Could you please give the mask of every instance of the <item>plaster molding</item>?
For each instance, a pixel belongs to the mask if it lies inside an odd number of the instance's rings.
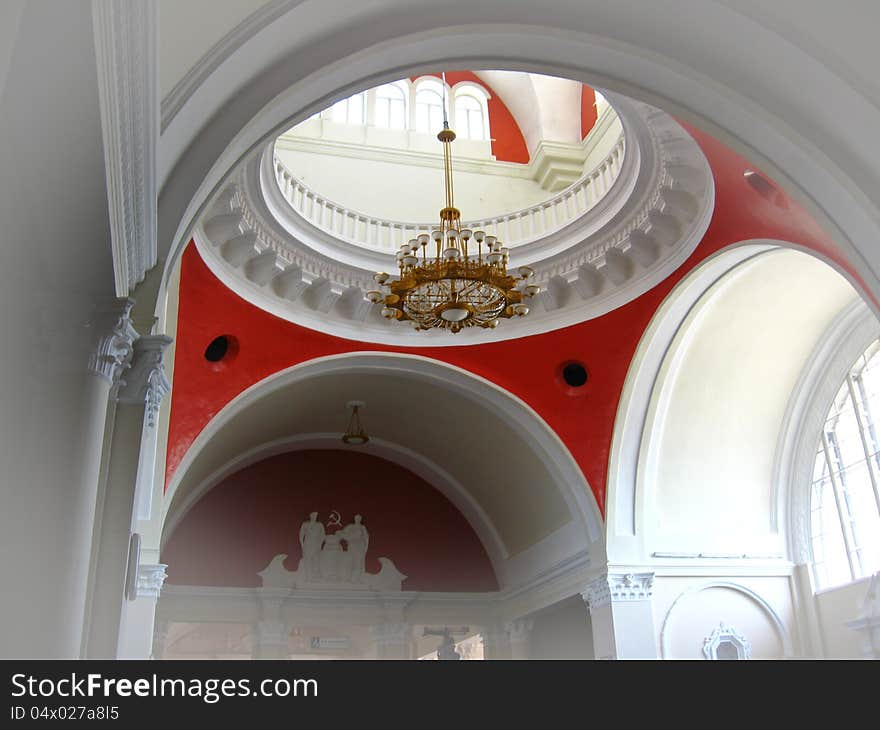
[[[582,597],[591,611],[613,603],[651,600],[654,578],[654,572],[627,572],[625,573],[604,573],[591,581],[581,593]]]
[[[138,566],[137,579],[137,597],[147,597],[158,598],[162,590],[166,577],[167,564],[142,564]]]
[[[272,0],[247,17],[210,48],[185,74],[161,101],[161,129],[163,133],[200,85],[212,74],[244,43],[278,18],[305,0]]]
[[[158,3],[136,0],[91,0],[98,73],[98,84],[110,219],[110,227],[116,290],[119,296],[127,296],[157,262],[157,231],[158,195],[156,161],[159,130],[158,55]]]
[[[133,405],[143,405],[145,409],[144,421],[146,426],[155,428],[159,409],[163,398],[170,389],[170,383],[165,372],[163,360],[164,350],[173,342],[170,337],[163,335],[150,335],[138,339],[135,343],[131,367],[119,393],[118,400],[122,403]]]
[[[237,294],[272,314],[307,327],[346,338],[409,346],[451,346],[503,340],[554,330],[605,314],[644,293],[681,265],[698,244],[708,226],[714,206],[714,183],[705,156],[687,132],[670,116],[650,106],[611,93],[611,98],[624,129],[626,147],[621,170],[610,189],[586,213],[553,232],[511,247],[510,267],[531,266],[544,290],[536,299],[529,315],[491,331],[464,330],[453,337],[442,331],[417,332],[380,317],[378,307],[365,309],[343,306],[343,291],[351,298],[375,288],[374,271],[394,270],[394,253],[347,242],[299,215],[285,199],[275,179],[272,146],[251,155],[233,179],[209,205],[192,235],[208,268]],[[275,256],[259,281],[249,274],[249,263],[269,253]],[[318,283],[325,289],[319,306],[303,293]],[[390,222],[391,227],[408,224]]]
[[[785,624],[777,612],[764,597],[741,583],[730,581],[711,580],[691,586],[678,595],[669,607],[663,619],[660,631],[660,658],[669,658],[669,631],[670,619],[677,606],[688,597],[705,590],[715,588],[724,588],[740,592],[749,598],[762,609],[772,622],[783,647],[784,658],[793,658],[792,642]]]
[[[713,660],[718,659],[717,652],[718,646],[722,643],[731,643],[736,647],[738,658],[745,660],[750,659],[751,653],[751,646],[750,642],[732,627],[727,625],[722,621],[704,640],[702,650],[706,659]]]
[[[133,345],[138,335],[129,316],[135,301],[124,298],[115,300],[107,306],[98,310],[90,325],[97,335],[97,342],[89,357],[88,369],[102,378],[112,386],[118,385],[125,370],[130,366],[133,354]]]

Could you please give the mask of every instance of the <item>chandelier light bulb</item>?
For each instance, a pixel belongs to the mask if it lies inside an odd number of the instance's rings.
[[[384,272],[379,272],[374,275],[374,280],[381,285],[388,281],[390,277],[390,275]]]
[[[525,292],[527,296],[532,297],[536,295],[541,292],[541,287],[537,285],[529,285],[525,288]]]
[[[461,227],[462,216],[453,199],[452,158],[450,145],[456,136],[444,119],[444,127],[437,137],[444,146],[445,201],[439,215],[439,226],[410,239],[402,245],[396,255],[400,276],[392,280],[388,274],[376,274],[376,282],[388,289],[387,294],[372,290],[364,296],[369,302],[382,305],[381,314],[385,319],[407,321],[418,331],[440,328],[455,333],[473,325],[493,330],[501,317],[525,316],[530,309],[522,303],[524,298],[540,291],[540,287],[527,288],[522,282],[534,273],[527,267],[520,267],[518,276],[508,275],[507,266],[508,251],[494,235],[487,235],[485,231]],[[470,239],[477,241],[476,250],[469,250]],[[426,247],[432,239],[437,249]],[[422,250],[421,261],[417,254],[420,246]],[[487,246],[487,252],[482,249],[483,241]]]

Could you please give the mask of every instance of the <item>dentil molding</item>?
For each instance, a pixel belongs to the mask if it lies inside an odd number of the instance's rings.
[[[157,212],[158,208],[156,160],[159,129],[158,50],[158,3],[139,0],[92,0],[93,25],[97,62],[99,95],[110,219],[111,241],[117,295],[127,296],[157,262]]]
[[[644,572],[642,573],[604,573],[589,583],[581,595],[588,607],[592,611],[612,603],[649,600],[652,595],[654,572]]]

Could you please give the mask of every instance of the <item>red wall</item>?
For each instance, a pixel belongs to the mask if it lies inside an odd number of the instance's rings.
[[[454,71],[446,73],[446,79],[450,87],[465,81],[471,82],[485,89],[489,93],[488,109],[492,152],[497,160],[528,164],[530,157],[524,137],[512,114],[494,90],[470,71]],[[437,73],[431,75],[441,78],[441,74]],[[422,77],[413,77],[413,81]]]
[[[358,350],[401,351],[446,361],[489,379],[524,400],[542,416],[567,445],[594,490],[600,508],[604,511],[606,474],[613,425],[622,386],[635,349],[654,312],[676,283],[691,269],[709,255],[734,242],[755,238],[776,238],[798,243],[843,264],[832,244],[808,214],[782,193],[771,200],[757,192],[742,176],[750,164],[702,131],[688,128],[708,158],[715,176],[716,200],[714,215],[703,241],[685,263],[667,279],[637,299],[601,317],[531,338],[478,345],[437,348],[399,348],[343,339],[307,329],[272,316],[236,296],[210,273],[191,243],[183,255],[179,315],[166,478],[172,475],[189,446],[208,421],[237,394],[273,373],[312,358]],[[203,359],[206,344],[222,333],[236,336],[240,351],[226,367],[218,369]],[[588,383],[573,396],[559,381],[558,368],[565,360],[582,360],[591,375]]]
[[[315,510],[329,534],[341,528],[327,526],[331,511],[339,511],[343,527],[360,513],[370,536],[366,565],[367,573],[380,571],[379,557],[388,557],[407,578],[403,583],[404,590],[435,591],[491,591],[499,588],[489,559],[474,531],[456,508],[427,482],[398,465],[356,451],[315,450],[288,453],[266,459],[229,476],[200,500],[178,525],[162,552],[162,561],[168,564],[168,582],[185,585],[260,586],[259,572],[278,554],[287,553],[286,568],[296,571],[301,552],[298,536],[301,523]]]
[[[582,85],[581,100],[581,139],[585,138],[592,129],[596,122],[598,117],[595,102],[595,93],[593,89],[585,85]]]

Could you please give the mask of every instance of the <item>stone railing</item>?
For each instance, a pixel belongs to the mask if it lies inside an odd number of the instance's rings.
[[[575,183],[544,202],[521,210],[486,219],[468,221],[462,224],[468,228],[490,230],[509,247],[525,244],[552,234],[588,213],[608,192],[617,178],[623,165],[625,150],[625,138],[622,133],[607,155]],[[392,252],[402,243],[437,226],[436,222],[418,223],[395,221],[379,218],[351,210],[324,197],[301,182],[275,154],[273,167],[277,183],[285,199],[297,214],[318,228],[344,241],[376,250]]]

